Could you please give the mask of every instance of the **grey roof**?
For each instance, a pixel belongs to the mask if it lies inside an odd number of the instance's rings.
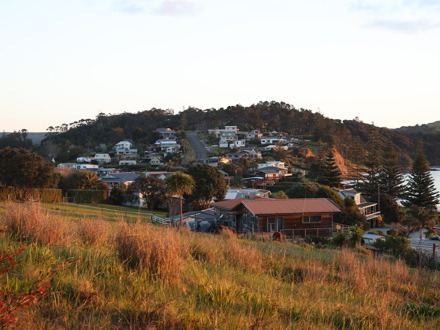
[[[101,177],[100,180],[107,182],[129,182],[134,181],[138,176],[139,178],[139,174],[133,173],[115,173],[113,174],[107,174]]]

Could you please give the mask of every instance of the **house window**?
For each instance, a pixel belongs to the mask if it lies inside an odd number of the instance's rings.
[[[302,222],[305,223],[318,223],[322,221],[320,220],[322,220],[320,215],[316,216],[303,216],[302,218]]]
[[[267,218],[267,231],[270,232],[274,232],[279,231],[283,229],[283,218],[281,217],[276,217],[278,218],[272,217],[274,218]]]
[[[220,209],[218,208],[215,209],[215,214],[218,215],[222,214],[221,213]]]

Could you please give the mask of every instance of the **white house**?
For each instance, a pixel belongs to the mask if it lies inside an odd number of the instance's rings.
[[[90,163],[92,159],[91,157],[79,157],[75,160],[77,160],[77,162],[82,163]]]
[[[136,158],[138,155],[138,150],[136,149],[117,149],[116,152],[116,156],[120,158],[118,159],[125,159]]]
[[[122,141],[118,143],[114,146],[114,148],[115,150],[120,149],[130,149],[132,147],[132,143],[128,141]]]
[[[275,167],[283,169],[286,169],[285,164],[284,162],[280,161],[268,161],[265,163],[258,164],[258,169],[260,169],[266,167]]]
[[[160,139],[155,142],[155,146],[159,148],[160,148],[161,151],[172,153],[177,152],[180,150],[180,146],[177,142],[176,140],[168,139]]]
[[[268,151],[273,150],[279,148],[283,150],[288,150],[288,146],[271,145],[270,145],[263,147],[264,152],[265,151]]]
[[[76,170],[88,170],[97,171],[99,169],[99,165],[93,164],[77,164],[76,166]]]
[[[157,130],[160,134],[162,138],[166,139],[167,138],[174,138],[175,134],[175,133],[172,129],[168,128],[158,128]]]
[[[277,138],[265,137],[266,138],[261,138],[260,142],[262,143],[260,144],[275,144],[287,142],[285,140],[281,138]]]
[[[75,169],[77,164],[75,163],[61,163],[57,165],[57,168],[60,169]]]
[[[134,165],[138,164],[136,162],[136,160],[121,160],[120,162],[119,160],[119,165]]]
[[[111,158],[109,154],[96,154],[93,159],[94,160],[98,162],[100,164],[109,163],[111,162]]]
[[[262,137],[264,135],[258,130],[253,130],[249,132],[246,135],[246,140],[257,139]]]
[[[239,130],[237,127],[238,126],[225,126],[225,128],[223,129],[209,129],[208,132],[210,134],[215,134],[215,135],[218,139],[221,135],[228,136],[233,135],[237,135],[237,134]]]

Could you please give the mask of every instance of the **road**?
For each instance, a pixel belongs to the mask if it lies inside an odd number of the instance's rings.
[[[193,133],[188,133],[186,137],[189,143],[195,152],[196,154],[196,159],[200,160],[204,160],[208,158],[207,152],[204,145],[203,144],[199,139],[199,138],[196,132],[191,132]]]

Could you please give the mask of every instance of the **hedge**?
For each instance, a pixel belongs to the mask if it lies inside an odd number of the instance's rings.
[[[34,201],[38,201],[46,203],[62,203],[62,189],[29,188],[18,189],[11,187],[0,187],[0,201],[14,200],[27,201],[29,200]]]
[[[75,190],[71,189],[67,191],[67,196],[70,197],[74,197],[76,203],[100,203],[106,200],[107,198],[107,191],[103,190]]]

